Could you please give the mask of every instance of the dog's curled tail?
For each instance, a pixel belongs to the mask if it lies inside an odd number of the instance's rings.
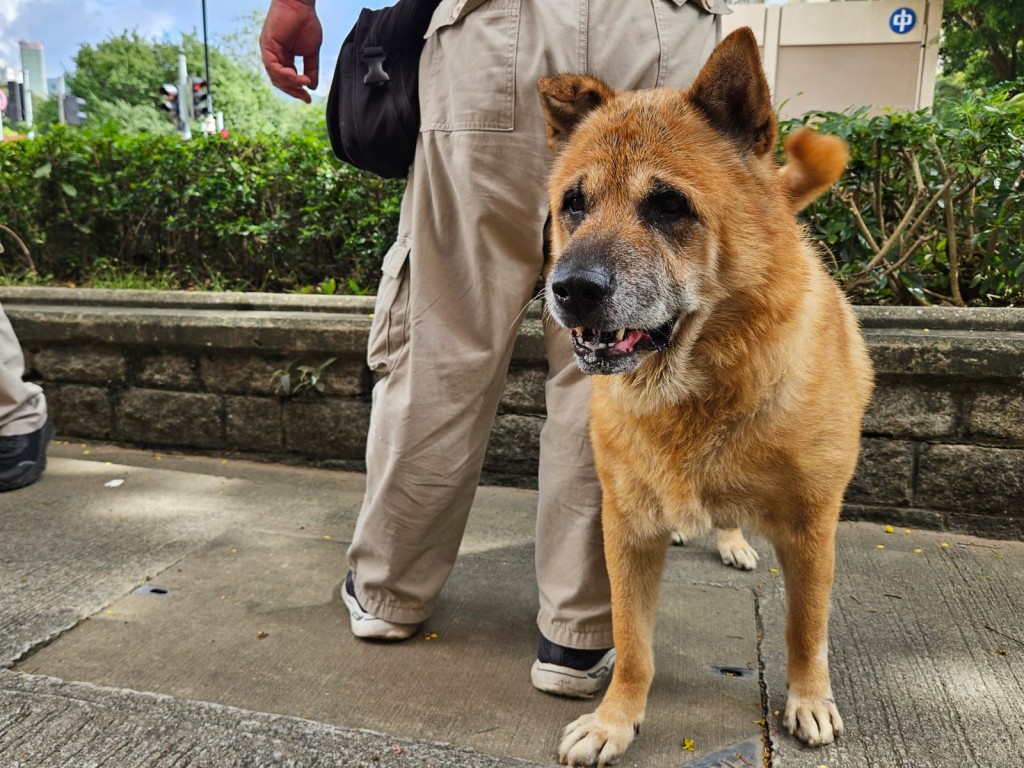
[[[807,127],[802,127],[790,134],[784,143],[785,163],[778,172],[789,195],[794,212],[799,212],[830,187],[840,178],[849,160],[849,151],[844,141],[835,136],[821,134]]]

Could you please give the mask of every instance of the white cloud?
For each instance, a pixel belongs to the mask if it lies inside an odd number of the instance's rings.
[[[0,0],[0,21],[6,24],[10,24],[19,16],[21,8],[28,4],[28,0]]]
[[[28,0],[0,0],[0,28],[10,26],[19,16],[22,8],[27,5]],[[9,66],[16,66],[20,59],[20,53],[16,41],[5,38],[0,38],[0,63]]]

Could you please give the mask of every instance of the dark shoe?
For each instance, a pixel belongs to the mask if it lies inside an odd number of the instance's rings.
[[[534,687],[545,692],[567,697],[580,698],[589,698],[606,684],[611,675],[615,660],[615,648],[589,650],[568,648],[551,642],[541,635],[538,648],[538,657],[531,668],[531,679]]]
[[[342,599],[350,615],[350,629],[356,637],[364,639],[387,640],[398,641],[407,639],[415,633],[419,625],[415,623],[410,624],[396,623],[379,618],[366,611],[359,602],[355,594],[353,573],[349,570],[342,592]]]
[[[39,479],[46,467],[46,449],[55,432],[52,422],[48,420],[42,428],[30,434],[5,437],[0,436],[0,492],[14,490],[28,485]]]

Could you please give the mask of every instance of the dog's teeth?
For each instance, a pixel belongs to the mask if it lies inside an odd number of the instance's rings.
[[[621,328],[616,331],[615,337],[617,342],[621,342],[624,338],[626,332],[626,328]]]

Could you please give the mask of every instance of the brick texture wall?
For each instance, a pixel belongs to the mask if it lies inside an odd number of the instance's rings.
[[[59,435],[165,450],[197,451],[361,469],[368,424],[373,380],[363,360],[373,300],[356,298],[220,295],[3,288],[0,299],[25,348],[30,376],[45,388]],[[1017,538],[1024,537],[1024,310],[858,309],[876,370],[877,390],[865,420],[861,460],[846,496],[845,517]],[[535,487],[538,464],[538,438],[544,419],[544,350],[539,317],[528,316],[520,333],[485,462],[484,482]],[[307,391],[285,398],[278,394],[278,377],[290,364],[319,366],[330,358],[337,359],[323,370],[324,392]]]

